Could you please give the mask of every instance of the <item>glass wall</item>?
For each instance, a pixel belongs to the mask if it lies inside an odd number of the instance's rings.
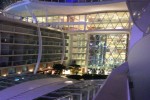
[[[118,12],[103,12],[87,14],[75,15],[58,16],[39,17],[37,17],[39,23],[49,23],[48,27],[60,28],[64,30],[71,31],[78,31],[91,30],[89,31],[96,30],[108,30],[117,29],[115,30],[129,29],[130,27],[130,17],[128,12],[126,11],[120,11]]]
[[[115,68],[124,62],[125,62],[127,53],[127,46],[128,34],[98,34],[94,35],[90,35],[89,52],[89,59],[88,66],[91,67],[96,67],[94,68],[101,67],[108,67]]]
[[[39,21],[41,24],[43,21],[49,23],[48,27],[51,27],[65,30],[66,31],[70,31],[71,35],[70,44],[70,60],[74,60],[80,65],[83,67],[87,67],[90,69],[101,69],[108,70],[108,72],[118,66],[124,62],[125,62],[127,53],[128,35],[130,33],[131,25],[130,16],[128,11],[113,11],[108,12],[99,12],[87,14],[72,15],[50,16],[46,17],[42,17]]]
[[[104,13],[100,13],[92,14],[87,15],[87,21],[86,19],[87,25],[86,30],[94,30],[109,29],[128,29],[129,27],[129,13],[127,12],[108,12]]]
[[[71,59],[76,61],[76,63],[80,65],[85,67],[86,63],[87,51],[87,42],[88,38],[86,34],[75,34],[73,35],[72,36],[72,45],[71,50],[72,48],[71,52],[72,56]]]

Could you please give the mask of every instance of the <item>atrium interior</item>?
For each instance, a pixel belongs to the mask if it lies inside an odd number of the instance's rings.
[[[149,21],[145,22],[144,18],[146,19],[149,13],[147,10],[149,6],[149,1],[145,0],[142,4],[140,0],[137,3],[136,0],[1,0],[0,3],[0,96],[2,100],[148,100],[148,91],[150,90],[145,91],[141,89],[145,94],[141,95],[140,89],[142,82],[142,77],[146,78],[143,74],[147,68],[145,67],[136,72],[140,68],[135,66],[146,66],[140,58],[147,59],[149,58],[147,52],[140,49],[148,40],[146,40],[150,31],[149,25]],[[65,66],[65,68],[59,73],[55,68],[54,70],[56,64],[60,67]],[[72,76],[77,78],[78,75],[83,77],[78,80],[70,79]],[[145,79],[145,89],[150,81]],[[133,7],[134,3],[139,8]],[[145,62],[148,66],[149,64],[146,59]],[[142,73],[138,76],[137,72]],[[15,89],[17,92],[12,93]],[[136,79],[141,76],[139,80]],[[84,78],[88,78],[88,80]]]

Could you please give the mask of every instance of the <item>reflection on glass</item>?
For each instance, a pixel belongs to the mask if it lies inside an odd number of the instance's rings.
[[[126,60],[126,56],[127,52],[126,53],[127,46],[126,48],[127,42],[127,34],[108,34],[102,35],[104,34],[99,34],[97,35],[90,35],[89,52],[89,64],[88,62],[89,67],[101,67],[105,66],[114,68],[115,67],[116,67],[121,64]]]
[[[71,56],[72,60],[76,60],[76,63],[80,65],[85,67],[86,61],[86,57],[87,57],[86,53],[87,47],[87,35],[85,34],[76,34],[72,35],[72,37],[73,41],[72,39],[73,43],[72,41],[72,58]]]
[[[150,13],[150,9],[149,11],[150,7],[150,0],[127,0],[127,4],[130,12],[131,14],[132,19],[135,25],[136,24],[139,28],[140,29],[146,34],[144,35],[149,34],[150,34],[150,29],[149,31],[150,25],[150,19],[149,21]]]
[[[131,24],[130,26],[129,22],[130,24],[130,17],[128,12],[126,11],[120,12],[121,11],[117,12],[112,12],[100,13],[96,13],[84,15],[85,14],[77,15],[61,16],[49,16],[47,17],[47,21],[52,27],[56,28],[56,24],[57,22],[57,27],[58,29],[60,25],[63,30],[73,31],[76,31],[81,30],[81,31],[85,29],[86,30],[101,30],[108,29],[106,30],[118,29],[116,30],[123,29],[130,29]],[[39,22],[39,23],[46,22],[46,18],[44,17],[37,17],[37,18]]]

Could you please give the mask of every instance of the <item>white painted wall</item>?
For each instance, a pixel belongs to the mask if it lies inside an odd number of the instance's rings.
[[[138,29],[136,25],[133,25],[131,31],[130,39],[129,44],[129,52],[133,46],[143,37],[143,32],[140,32],[142,31]]]
[[[135,46],[131,49],[129,54],[128,57],[129,71],[130,77],[133,82],[133,98],[134,96],[133,100],[150,100],[150,34],[144,37],[134,45]]]

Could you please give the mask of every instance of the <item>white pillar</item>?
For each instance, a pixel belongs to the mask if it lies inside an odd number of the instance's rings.
[[[42,55],[42,40],[41,31],[36,17],[33,12],[29,9],[28,5],[25,6],[30,15],[31,15],[34,22],[37,23],[37,30],[38,34],[39,46],[38,56],[36,65],[34,70],[34,74],[36,74],[39,67]]]
[[[66,46],[64,33],[62,30],[62,44],[63,42],[62,52],[61,63],[62,65],[65,57],[65,47],[66,49],[65,44]]]

